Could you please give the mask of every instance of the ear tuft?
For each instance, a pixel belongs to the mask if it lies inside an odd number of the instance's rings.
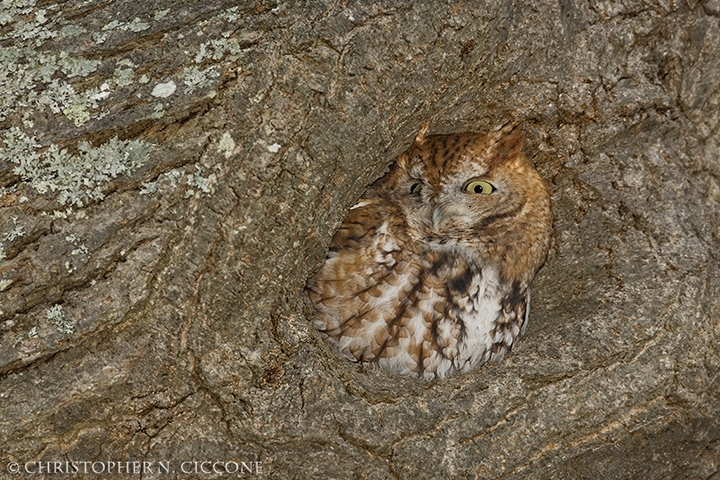
[[[522,122],[516,121],[504,125],[498,130],[491,134],[495,139],[495,149],[496,153],[506,158],[517,156],[521,152],[524,141],[524,135],[522,131]]]
[[[426,138],[425,134],[429,127],[431,122],[429,119],[420,129],[416,135],[414,142],[416,144],[421,145],[425,143],[426,139]]]

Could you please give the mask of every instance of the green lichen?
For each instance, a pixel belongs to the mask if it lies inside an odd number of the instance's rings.
[[[13,217],[12,219],[13,225],[13,229],[9,232],[5,236],[4,240],[12,242],[12,241],[25,235],[24,226],[18,224],[18,217]]]
[[[147,22],[143,22],[140,18],[136,18],[129,22],[124,22],[117,20],[111,22],[102,27],[102,31],[108,31],[118,29],[118,30],[127,31],[138,32],[146,30],[151,27]]]
[[[117,62],[117,66],[113,75],[113,79],[118,87],[124,87],[131,84],[135,77],[135,69],[136,65],[130,59],[124,58]]]
[[[27,15],[32,12],[33,8],[32,7],[36,4],[36,0],[3,0],[0,4],[0,25],[4,25],[12,22],[14,17],[21,15]]]
[[[238,40],[233,38],[230,39],[224,38],[215,39],[200,45],[194,59],[194,63],[200,63],[208,59],[216,61],[224,58],[229,61],[234,61],[241,57],[243,50]]]
[[[161,103],[159,103],[154,106],[153,111],[153,112],[149,117],[154,119],[158,119],[163,118],[166,112],[165,109],[165,105]]]
[[[71,255],[89,254],[89,249],[84,243],[80,243],[80,240],[73,234],[67,235],[64,239],[73,245],[78,247],[72,250]]]
[[[99,32],[93,32],[92,37],[94,42],[98,45],[100,45],[104,43],[107,39],[109,35],[106,31],[105,33]]]
[[[214,83],[213,80],[220,76],[219,72],[213,67],[201,70],[196,66],[192,66],[184,68],[183,75],[183,81],[185,85],[185,93],[192,94],[197,89],[202,89]]]
[[[163,19],[170,11],[170,9],[166,9],[161,11],[155,12],[154,17],[153,17],[155,21]]]
[[[0,72],[0,88],[4,92],[0,99],[0,121],[17,113],[49,108],[54,113],[64,113],[79,126],[91,117],[87,110],[98,108],[97,101],[90,98],[97,93],[97,88],[78,93],[71,84],[57,77],[60,75],[66,78],[83,77],[95,71],[100,63],[95,60],[88,60],[63,53],[56,55],[39,54],[33,48],[12,46],[0,48],[0,62],[4,67]]]
[[[143,183],[141,187],[140,194],[145,195],[151,195],[161,190],[168,191],[175,191],[180,183],[184,175],[180,169],[175,169],[164,173],[159,176],[156,181]]]
[[[69,37],[87,33],[87,31],[84,27],[77,25],[67,25],[62,27],[60,31],[60,37]]]
[[[48,14],[58,9],[59,5],[48,5],[41,9],[33,8],[37,1],[17,1],[5,0],[0,5],[0,24],[11,24],[13,28],[8,36],[25,42],[22,43],[34,43],[35,46],[40,46],[45,39],[57,37],[58,32],[49,30],[43,25],[49,21]]]
[[[69,207],[70,208],[68,208],[64,210],[55,210],[50,213],[51,218],[56,219],[66,219],[70,218],[73,214],[74,213],[73,209]],[[47,213],[43,211],[43,215],[47,215]]]
[[[221,16],[221,18],[231,23],[236,23],[239,17],[239,11],[238,13],[239,7],[237,6],[227,9]]]
[[[117,68],[114,73],[114,80],[117,86],[120,87],[126,86],[132,84],[134,77],[134,70],[131,68]]]
[[[187,175],[187,182],[189,186],[196,187],[199,191],[198,193],[193,189],[188,189],[185,193],[185,197],[196,196],[200,195],[202,193],[207,194],[211,194],[215,192],[215,188],[214,187],[217,182],[217,176],[213,173],[206,177],[203,176],[203,168],[196,164],[196,173]]]
[[[130,175],[147,161],[153,145],[138,140],[124,141],[116,137],[96,148],[84,140],[77,145],[77,153],[71,153],[66,149],[61,149],[54,144],[43,150],[33,137],[26,136],[18,127],[11,127],[4,135],[5,148],[0,153],[0,159],[18,164],[13,171],[40,193],[57,192],[59,202],[64,205],[84,206],[90,201],[104,198],[103,190],[110,181],[120,175]]]
[[[142,22],[139,18],[135,18],[133,21],[127,24],[126,28],[122,28],[125,30],[125,29],[129,30],[133,32],[138,32],[146,30],[150,28],[149,24],[145,22]]]
[[[98,79],[98,86],[85,87],[87,83],[74,81],[98,72],[104,60],[86,58],[74,51],[59,51],[45,40],[81,36],[100,44],[120,32],[142,32],[151,28],[151,23],[161,21],[171,13],[171,8],[154,12],[147,18],[136,17],[131,19],[118,18],[91,32],[86,27],[65,24],[62,4],[42,2],[35,0],[0,0],[0,25],[4,27],[0,37],[0,85],[0,122],[22,116],[25,127],[32,128],[32,120],[39,111],[49,109],[52,113],[64,115],[78,127],[108,114],[99,108],[110,94],[108,88],[101,90],[99,85],[108,85],[112,88],[130,86],[134,81],[144,85],[150,81],[147,75],[136,76],[135,65],[119,60],[111,77]],[[190,94],[213,87],[224,68],[216,64],[220,61],[235,62],[244,54],[247,43],[261,34],[251,32],[242,35],[241,39],[235,38],[231,27],[222,37],[209,40],[198,47],[192,54],[196,65],[186,67],[178,83],[184,84],[183,93]],[[236,6],[223,11],[217,18],[232,25],[236,23],[242,11]],[[174,92],[172,81],[153,87],[153,96],[166,98]],[[159,108],[150,117],[157,118],[164,116],[164,108]],[[198,22],[200,28],[210,20]],[[200,65],[208,62],[215,65]]]
[[[156,182],[146,182],[141,185],[141,187],[139,193],[142,195],[151,195],[157,192],[158,190],[158,186]]]
[[[81,126],[85,123],[90,120],[91,116],[86,107],[81,103],[73,103],[62,109],[63,114],[69,119],[77,126]]]
[[[65,74],[67,78],[80,77],[84,77],[96,71],[101,61],[95,60],[89,60],[84,58],[71,56],[68,52],[60,52],[58,59],[58,65],[61,71]]]
[[[75,329],[75,324],[70,320],[66,320],[64,312],[61,305],[56,304],[45,312],[46,317],[56,328],[58,332],[66,334],[70,334],[74,333]]]
[[[76,78],[82,78],[96,72],[101,62],[94,59],[88,59],[70,52],[38,48],[48,39],[78,35],[86,31],[83,27],[64,26],[59,29],[57,20],[61,14],[59,5],[47,5],[36,9],[36,1],[6,0],[0,2],[0,25],[9,25],[0,36],[0,49],[0,90],[4,93],[0,98],[0,121],[19,115],[32,117],[35,111],[49,108],[54,113],[63,113],[79,127],[92,118],[101,118],[103,114],[93,114],[90,110],[98,108],[97,101],[89,98],[97,92],[95,88],[79,92],[67,81]]]
[[[226,158],[230,158],[234,150],[236,145],[234,140],[229,132],[225,132],[221,138],[218,144],[217,148],[218,152],[223,153]]]
[[[17,347],[17,346],[25,340],[28,339],[36,338],[38,336],[37,327],[35,326],[29,330],[25,333],[17,337],[13,345],[13,348]]]
[[[113,21],[109,23],[102,27],[102,29],[103,31],[112,30],[118,27],[121,23],[119,20],[113,20]]]

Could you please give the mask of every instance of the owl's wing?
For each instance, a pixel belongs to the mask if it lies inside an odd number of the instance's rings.
[[[314,327],[338,343],[342,350],[349,352],[358,360],[369,361],[379,347],[372,342],[383,344],[384,340],[382,332],[387,330],[386,318],[390,318],[393,310],[398,308],[406,283],[403,279],[406,266],[402,259],[404,242],[396,224],[399,216],[387,210],[387,206],[363,200],[351,210],[332,241],[328,258],[323,268],[316,277],[308,282],[307,288],[311,299],[315,303],[317,314]]]
[[[359,248],[363,242],[366,246],[372,241],[376,234],[378,229],[388,217],[388,213],[375,205],[376,201],[373,199],[361,199],[358,203],[351,208],[346,219],[343,222],[340,228],[333,237],[330,247],[330,252],[336,252],[340,250],[349,250]]]
[[[524,335],[528,323],[530,299],[530,291],[527,285],[522,285],[519,281],[514,281],[511,286],[510,290],[504,296],[501,301],[501,309],[498,316],[493,334],[493,341],[491,358],[494,360],[502,359],[506,351],[509,351],[515,341]]]

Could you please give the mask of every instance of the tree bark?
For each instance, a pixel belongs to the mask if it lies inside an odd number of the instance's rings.
[[[23,476],[54,477],[42,462],[74,462],[78,469],[103,468],[133,479],[141,475],[108,462],[144,462],[142,478],[222,478],[228,474],[197,471],[203,461],[224,462],[219,469],[248,468],[268,478],[655,478],[720,479],[720,10],[717,1],[492,1],[270,2],[192,1],[104,2],[17,0],[0,6],[0,125],[3,144],[0,163],[0,468],[20,468]],[[312,309],[302,287],[320,266],[335,229],[364,190],[409,143],[422,124],[431,120],[430,133],[484,131],[511,119],[524,122],[527,154],[552,188],[555,240],[548,262],[535,280],[530,324],[526,337],[503,362],[433,383],[367,370],[343,361],[311,328]]]

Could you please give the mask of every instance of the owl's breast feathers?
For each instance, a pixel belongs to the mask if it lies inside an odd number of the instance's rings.
[[[405,236],[402,216],[396,216],[393,223],[379,210],[361,206],[352,210],[333,240],[328,260],[318,276],[309,282],[308,290],[317,310],[315,327],[351,359],[375,364],[403,373],[413,373],[421,377],[431,378],[491,361],[501,359],[525,330],[529,298],[527,286],[517,281],[510,283],[501,280],[495,269],[481,266],[457,254],[420,248]]]

